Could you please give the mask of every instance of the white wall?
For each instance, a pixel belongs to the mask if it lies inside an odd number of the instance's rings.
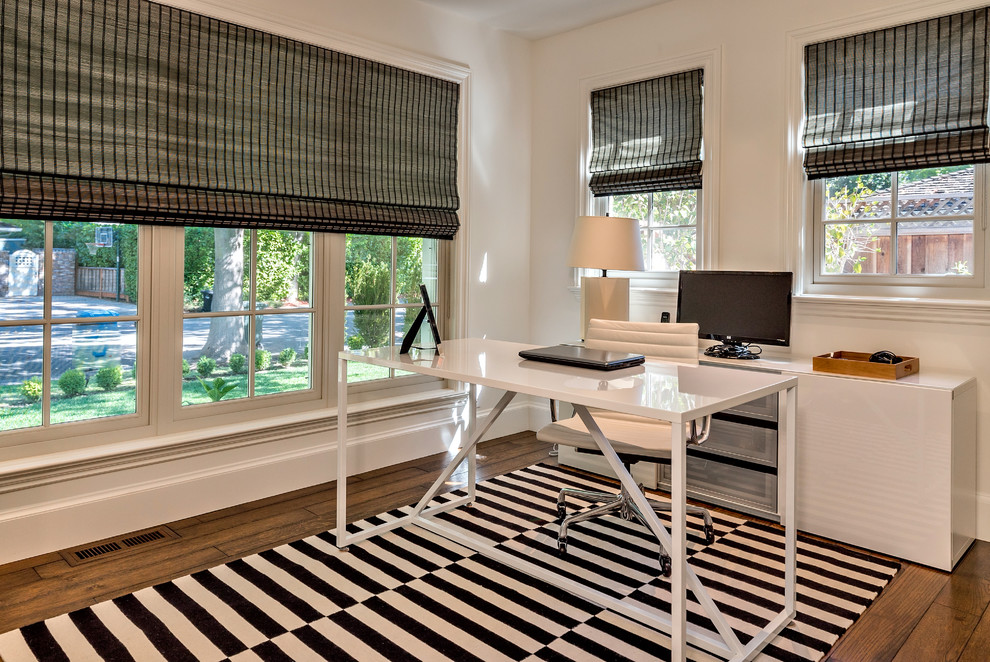
[[[788,45],[794,34],[860,19],[875,22],[861,30],[918,19],[919,12],[938,16],[978,5],[974,2],[900,2],[893,0],[836,0],[826,3],[809,0],[675,0],[630,15],[536,42],[533,49],[532,264],[531,341],[545,344],[573,338],[578,327],[579,302],[570,290],[573,285],[572,270],[566,265],[566,248],[584,193],[579,190],[578,164],[583,117],[579,92],[582,80],[716,49],[721,51],[721,89],[706,89],[706,94],[720,94],[719,162],[704,164],[718,170],[719,177],[716,260],[713,269],[798,269],[796,226],[799,212],[789,212],[787,147]],[[966,372],[978,376],[978,446],[979,538],[990,540],[990,355],[984,349],[990,326],[986,305],[966,314],[951,306],[918,308],[908,302],[897,308],[797,301],[794,310],[791,356],[805,357],[833,350],[874,350],[886,347],[902,354],[921,357],[922,369]],[[657,320],[661,310],[672,310],[674,298],[670,292],[633,293],[633,318]]]
[[[172,5],[238,23],[299,38],[305,32],[316,44],[347,51],[346,43],[374,42],[375,50],[442,60],[470,68],[467,154],[469,158],[461,190],[466,250],[457,258],[466,273],[460,324],[466,335],[522,340],[528,335],[530,152],[530,43],[411,0],[236,0],[164,0]],[[336,443],[326,410],[270,422],[270,431],[244,424],[161,437],[109,443],[80,450],[0,460],[0,564],[333,479]],[[388,421],[353,425],[351,440],[357,448],[350,466],[358,472],[446,449],[456,431],[450,407],[427,411],[400,407]],[[499,436],[527,429],[528,407],[523,402],[513,407],[489,436]],[[481,410],[490,405],[491,394],[484,394]]]

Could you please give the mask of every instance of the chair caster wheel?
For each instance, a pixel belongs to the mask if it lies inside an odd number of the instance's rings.
[[[704,526],[704,532],[706,544],[710,544],[714,543],[716,538],[713,524]]]
[[[558,555],[562,555],[566,554],[567,548],[567,543],[566,539],[558,539],[557,544],[557,549]]]
[[[671,557],[666,554],[660,554],[660,567],[662,576],[666,577],[670,577],[672,573],[672,564]]]

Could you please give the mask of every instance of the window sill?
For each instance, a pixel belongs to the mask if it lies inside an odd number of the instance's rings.
[[[39,487],[71,479],[76,479],[265,443],[270,443],[307,434],[333,434],[337,425],[336,409],[323,409],[255,421],[213,427],[195,431],[149,437],[91,447],[16,457],[0,457],[0,494]],[[450,410],[464,401],[466,394],[451,388],[357,403],[348,407],[348,426],[386,421],[411,415]],[[22,452],[28,449],[17,447]]]
[[[850,296],[840,295],[801,294],[792,296],[797,312],[804,314],[863,319],[889,320],[902,322],[908,320],[955,324],[990,325],[990,301],[914,298]]]

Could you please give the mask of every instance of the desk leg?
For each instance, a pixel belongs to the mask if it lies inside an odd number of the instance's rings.
[[[346,514],[347,470],[347,374],[348,364],[347,359],[338,359],[337,412],[337,480],[336,491],[337,495],[336,516],[336,540],[338,548],[345,549],[347,536],[346,531],[347,518]]]
[[[462,463],[468,460],[469,456],[475,454],[477,442],[485,435],[517,393],[506,391],[480,426],[475,426],[471,438],[464,441],[460,448],[417,504],[408,514],[354,533],[340,533],[346,525],[346,519],[338,520],[337,528],[338,532],[337,541],[338,548],[351,544],[356,544],[371,537],[411,524],[418,524],[428,528],[433,515],[471,503],[469,495],[449,499],[445,503],[428,507],[433,498],[447,490],[447,481]],[[342,481],[338,486],[338,506],[342,503],[345,494],[339,485],[347,485]],[[338,511],[338,518],[346,518],[346,512]],[[467,545],[477,550],[477,542]],[[433,526],[430,530],[438,530],[443,527]],[[338,462],[338,468],[344,466]]]
[[[686,559],[686,437],[683,425],[675,424],[671,426],[672,448],[680,452],[672,452],[671,469],[672,535],[661,522],[633,478],[626,470],[612,446],[586,408],[580,405],[573,405],[610,466],[639,509],[649,528],[672,557],[671,590],[671,614],[670,629],[672,644],[673,660],[683,660],[686,654],[685,647],[689,643],[724,656],[729,654],[734,662],[743,659],[744,647]],[[690,588],[704,612],[712,621],[721,639],[717,641],[700,632],[697,628],[689,628],[686,619],[686,588]]]
[[[671,585],[671,612],[672,620],[671,643],[671,659],[675,661],[686,660],[686,627],[687,623],[686,602],[687,549],[686,542],[686,444],[684,426],[675,423],[670,426],[671,458],[671,529],[672,541],[671,558],[672,562]]]
[[[784,501],[781,516],[781,525],[785,527],[785,611],[791,614],[795,612],[796,554],[796,442],[796,413],[797,387],[792,387],[783,392],[785,400],[783,428],[785,454],[783,466],[784,484]]]
[[[476,476],[477,456],[476,447],[480,439],[475,439],[475,434],[477,423],[478,389],[477,384],[470,384],[468,396],[468,415],[467,428],[463,437],[463,443],[470,443],[475,449],[468,456],[468,490],[469,505],[473,505],[476,497]]]

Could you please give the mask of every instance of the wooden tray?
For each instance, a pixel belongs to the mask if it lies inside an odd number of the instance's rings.
[[[813,357],[812,367],[814,371],[893,380],[918,373],[920,369],[920,362],[918,358],[903,356],[901,362],[896,364],[874,363],[869,362],[870,353],[846,351],[837,351]]]

